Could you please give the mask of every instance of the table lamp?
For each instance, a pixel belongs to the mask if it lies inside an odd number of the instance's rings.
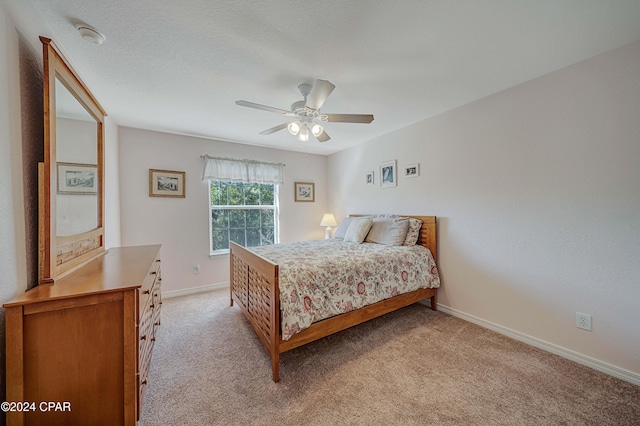
[[[332,227],[338,226],[335,218],[333,214],[324,214],[324,215],[321,221],[320,226],[325,226],[326,228],[325,235],[325,239],[330,239],[331,237],[331,233]]]

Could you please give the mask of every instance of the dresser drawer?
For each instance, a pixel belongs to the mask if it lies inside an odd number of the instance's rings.
[[[147,296],[143,296],[144,301],[140,310],[139,334],[138,365],[138,372],[141,373],[147,368],[150,361],[150,356],[155,338],[156,322],[159,322],[160,300],[160,281],[158,280],[150,290],[151,294]]]
[[[160,279],[161,269],[160,267],[161,263],[158,257],[153,263],[147,275],[144,280],[140,289],[140,300],[141,304],[144,302],[146,297],[151,295],[152,288],[156,282]]]
[[[138,393],[138,397],[137,401],[138,405],[138,420],[140,415],[148,380],[148,376],[154,343],[154,337],[152,337],[154,329],[152,321],[145,322],[146,329],[142,330],[139,342],[139,351],[137,379]]]
[[[146,337],[146,341],[141,341],[140,348],[140,367],[139,376],[140,384],[146,380],[148,375],[151,360],[152,356],[153,347],[153,343],[151,335],[149,333]]]
[[[146,379],[140,381],[138,391],[138,396],[137,400],[138,404],[137,410],[138,414],[138,421],[140,418],[141,408],[142,408],[144,397],[146,391],[147,383],[147,378],[144,378]]]
[[[152,342],[154,329],[153,324],[153,309],[152,298],[148,298],[143,313],[142,311],[141,320],[139,324],[139,337],[138,342],[139,366],[138,370],[141,370],[143,355],[146,351],[146,347],[153,343]]]
[[[152,295],[152,303],[154,307],[153,310],[152,320],[153,324],[153,339],[155,342],[156,331],[161,322],[161,308],[162,304],[161,293],[161,280],[159,280],[154,288]]]

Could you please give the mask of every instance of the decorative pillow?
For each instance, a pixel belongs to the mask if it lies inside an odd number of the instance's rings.
[[[403,245],[409,226],[409,218],[394,218],[386,217],[384,218],[374,218],[371,228],[365,240],[367,242],[396,246]]]
[[[335,232],[333,238],[340,239],[344,239],[346,233],[353,219],[354,218],[347,217],[342,220]]]
[[[423,221],[413,218],[409,218],[409,225],[405,240],[403,245],[408,246],[416,244],[419,238],[420,231]]]
[[[344,242],[355,242],[359,244],[363,242],[371,227],[373,218],[367,217],[365,218],[353,218],[348,228],[344,238]]]

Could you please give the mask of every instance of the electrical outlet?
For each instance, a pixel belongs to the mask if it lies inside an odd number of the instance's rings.
[[[193,273],[197,275],[198,273],[199,275],[201,271],[200,266],[201,265],[197,264],[193,267]]]
[[[587,314],[576,312],[576,327],[579,328],[589,331],[592,331],[592,316]]]

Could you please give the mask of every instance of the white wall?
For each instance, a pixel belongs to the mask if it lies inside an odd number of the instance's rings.
[[[24,252],[24,209],[22,201],[22,166],[20,123],[20,108],[19,87],[15,83],[19,80],[17,35],[10,19],[0,7],[0,281],[0,301],[6,301],[26,288],[25,259],[19,255]],[[4,321],[1,328],[0,333],[4,333]]]
[[[11,18],[5,13],[4,8],[0,7],[0,304],[22,293],[27,287],[27,260],[24,255],[26,248],[25,217],[25,203],[23,191],[23,171],[20,84],[19,38]],[[0,372],[2,372],[0,382],[0,399],[4,400],[5,388],[5,310],[0,308]],[[3,414],[0,414],[0,423],[3,419]]]
[[[214,284],[228,283],[229,275],[228,255],[209,257],[208,194],[208,184],[201,181],[203,165],[200,155],[207,154],[214,156],[259,160],[285,163],[285,183],[280,189],[280,242],[324,238],[324,230],[319,224],[328,204],[326,179],[327,160],[325,156],[314,155],[155,132],[123,127],[119,128],[120,151],[120,182],[122,245],[163,244],[162,254],[163,264],[163,292],[183,290]],[[186,171],[186,199],[148,197],[149,169]],[[294,203],[293,185],[295,181],[315,182],[316,203]],[[201,273],[197,276],[193,272],[194,265],[200,265]]]
[[[443,279],[438,301],[454,312],[542,341],[635,373],[635,380],[640,381],[640,179],[640,41],[410,126],[330,157],[328,164],[331,208],[342,216],[348,213],[391,212],[439,216],[439,264]],[[419,161],[422,175],[416,179],[399,178],[398,188],[379,188],[378,163],[396,158],[400,167]],[[575,311],[593,315],[592,333],[575,328]],[[364,171],[376,169],[376,186],[364,185]]]
[[[120,198],[120,179],[118,127],[110,117],[105,117],[104,166],[105,191],[104,198],[104,205],[105,247],[108,248],[121,246]]]

